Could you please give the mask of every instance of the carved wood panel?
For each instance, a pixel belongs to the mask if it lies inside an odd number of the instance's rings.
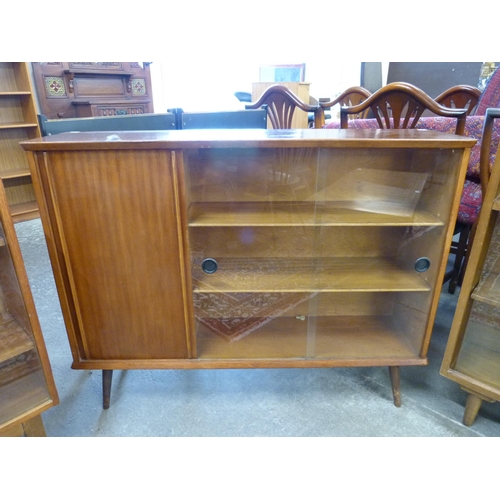
[[[40,112],[50,119],[148,113],[154,112],[149,63],[135,62],[32,62],[33,71]]]

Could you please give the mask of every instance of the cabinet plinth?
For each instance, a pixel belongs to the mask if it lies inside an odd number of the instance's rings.
[[[467,162],[474,140],[453,135],[411,130],[362,131],[312,130],[288,131],[246,131],[236,130],[123,133],[110,142],[103,133],[63,134],[21,144],[30,154],[34,182],[76,369],[103,369],[106,373],[105,407],[109,404],[109,370],[151,368],[223,368],[365,366],[390,366],[395,404],[400,405],[398,366],[427,364],[426,357]]]

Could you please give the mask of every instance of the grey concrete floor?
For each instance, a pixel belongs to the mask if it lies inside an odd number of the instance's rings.
[[[484,403],[473,426],[467,427],[461,424],[466,395],[455,383],[441,376],[439,370],[458,296],[449,294],[443,290],[430,346],[428,367],[401,367],[402,407],[393,406],[389,377],[387,368],[279,369],[233,370],[142,370],[116,371],[114,375],[110,409],[102,410],[101,371],[77,371],[70,368],[72,360],[40,219],[15,224],[61,403],[44,413],[43,418],[48,436],[73,437],[166,437],[170,436],[189,437],[281,437],[452,437],[500,437],[500,403]]]

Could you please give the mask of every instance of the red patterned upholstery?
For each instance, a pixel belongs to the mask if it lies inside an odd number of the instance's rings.
[[[487,108],[500,108],[500,68],[497,68],[491,77],[488,81],[484,90],[479,100],[475,114],[476,115],[484,116]]]
[[[470,179],[466,179],[462,193],[459,210],[457,218],[458,222],[471,225],[477,220],[482,203],[482,191],[480,183]]]

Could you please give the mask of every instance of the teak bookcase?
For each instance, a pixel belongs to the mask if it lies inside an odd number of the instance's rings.
[[[0,436],[44,436],[45,432],[40,414],[58,403],[58,395],[55,387],[49,362],[19,245],[6,198],[5,190],[0,183]]]
[[[41,135],[38,123],[34,96],[29,75],[28,63],[22,62],[0,62],[0,179],[5,188],[12,216],[15,222],[37,218],[39,214],[27,161],[26,154],[19,145],[19,141],[40,137]]]
[[[442,375],[460,384],[461,388],[468,393],[463,419],[464,425],[471,426],[474,422],[483,401],[490,402],[500,401],[500,220],[498,216],[500,209],[500,158],[497,151],[496,158],[486,190],[459,298],[441,368]],[[500,109],[487,109],[485,120],[500,119]]]
[[[106,134],[102,133],[61,134],[22,144],[30,153],[31,169],[74,360],[73,369],[103,369],[104,407],[108,406],[112,369],[316,367],[390,366],[395,405],[400,405],[398,366],[424,365],[469,155],[474,140],[454,135],[414,130],[304,130],[217,130]]]

